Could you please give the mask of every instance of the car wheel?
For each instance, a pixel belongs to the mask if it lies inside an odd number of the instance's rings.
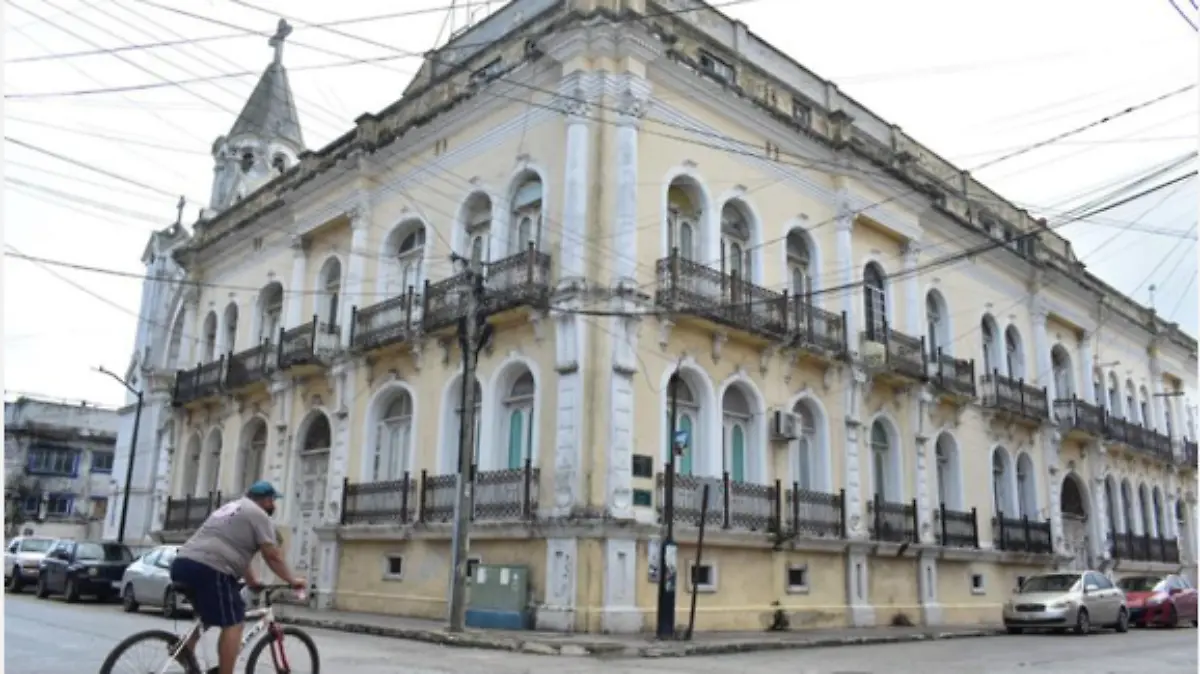
[[[135,595],[132,585],[127,583],[122,593],[122,606],[124,611],[128,613],[138,612],[139,606],[135,599]]]
[[[68,578],[64,591],[65,601],[69,603],[75,603],[79,601],[80,595],[76,579],[72,578]]]
[[[35,596],[40,599],[45,599],[51,595],[44,575],[39,574],[37,582]]]
[[[176,593],[172,588],[168,588],[165,592],[163,600],[163,618],[172,619],[176,618],[179,614],[178,602]]]
[[[8,586],[9,590],[15,593],[19,593],[23,588],[24,584],[19,567],[13,566],[12,573]]]
[[[1089,634],[1091,630],[1090,617],[1087,610],[1084,608],[1080,608],[1077,614],[1075,629],[1076,634],[1081,635],[1085,635]]]
[[[1119,612],[1117,621],[1115,628],[1118,633],[1126,633],[1129,629],[1129,616],[1126,608],[1122,607]]]

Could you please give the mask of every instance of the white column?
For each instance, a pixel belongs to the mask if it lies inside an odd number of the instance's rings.
[[[620,103],[615,145],[616,165],[616,193],[615,197],[616,229],[615,235],[616,253],[615,284],[630,287],[636,287],[638,251],[637,199],[638,195],[638,145],[640,121],[645,109],[645,100],[631,89],[625,93]]]
[[[1155,346],[1155,352],[1151,355],[1150,362],[1151,386],[1150,391],[1151,395],[1150,408],[1153,419],[1142,419],[1143,425],[1163,433],[1165,427],[1164,412],[1166,400],[1163,396],[1164,391],[1161,362]]]
[[[368,252],[370,224],[368,206],[364,197],[363,201],[351,214],[352,233],[347,267],[345,288],[343,289],[338,318],[342,347],[349,347],[352,330],[350,323],[352,319],[352,307],[357,306],[361,307],[374,303],[363,294],[366,289],[364,274],[365,263]]]
[[[302,315],[305,292],[306,268],[308,244],[302,237],[294,237],[291,246],[293,253],[293,261],[290,286],[286,290],[286,305],[284,315],[284,329],[291,329],[306,321]],[[277,339],[278,335],[272,335],[272,339]]]
[[[581,284],[586,277],[584,254],[587,231],[586,225],[588,208],[589,168],[590,105],[586,102],[586,93],[578,87],[564,100],[567,116],[567,126],[565,156],[560,276],[560,285],[570,285]]]
[[[854,222],[854,214],[850,206],[848,190],[839,187],[836,194],[836,218],[835,223],[836,233],[835,242],[836,251],[835,268],[841,271],[840,283],[844,286],[852,287],[858,272],[853,258],[852,233]],[[844,292],[842,299],[842,309],[846,315],[846,324],[845,329],[850,351],[857,352],[859,347],[859,330],[856,307],[862,292]],[[831,310],[836,311],[836,307],[827,307]]]
[[[180,342],[180,349],[177,367],[181,369],[187,369],[195,366],[195,354],[200,352],[198,344],[199,340],[196,335],[196,328],[198,317],[198,293],[194,287],[184,290],[184,311],[183,332]]]
[[[1053,395],[1053,368],[1047,329],[1048,310],[1041,301],[1035,299],[1031,312],[1033,331],[1033,347],[1035,352],[1036,372],[1033,376],[1025,376],[1027,382],[1040,388],[1045,387],[1049,395]],[[1052,401],[1048,401],[1049,412],[1052,419],[1056,417]]]
[[[1107,456],[1103,447],[1102,443],[1097,443],[1092,447],[1087,448],[1090,463],[1092,507],[1096,522],[1092,538],[1092,552],[1095,559],[1101,560],[1106,558],[1108,550],[1107,538],[1112,528],[1108,521],[1107,504],[1104,475],[1107,462]]]
[[[906,308],[902,330],[910,336],[918,338],[925,334],[925,330],[921,328],[924,303],[921,293],[919,276],[916,272],[920,251],[920,246],[918,242],[911,240],[903,246],[903,268],[906,275],[904,279],[904,294],[906,298]]]
[[[1094,375],[1092,338],[1094,333],[1089,331],[1084,333],[1079,342],[1079,360],[1080,372],[1083,391],[1079,397],[1092,405],[1102,404],[1102,400],[1097,402],[1095,394],[1095,380]]]

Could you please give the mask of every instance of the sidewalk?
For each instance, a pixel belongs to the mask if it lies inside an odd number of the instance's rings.
[[[786,632],[743,632],[695,633],[693,641],[657,642],[649,635],[572,634],[549,632],[469,629],[459,634],[448,634],[441,622],[395,616],[337,611],[319,611],[301,607],[281,607],[280,621],[295,625],[410,640],[456,647],[476,648],[547,655],[635,658],[674,657],[727,654],[758,651],[896,643],[929,640],[992,636],[1005,633],[1000,627],[891,627],[802,630]]]

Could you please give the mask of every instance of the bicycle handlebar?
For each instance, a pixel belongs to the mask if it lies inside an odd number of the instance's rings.
[[[271,604],[272,596],[276,593],[284,591],[290,591],[295,593],[297,599],[303,601],[307,593],[307,588],[297,590],[292,586],[288,584],[277,584],[264,584],[252,592],[262,595],[266,604]],[[243,579],[240,584],[243,588],[248,587]]]

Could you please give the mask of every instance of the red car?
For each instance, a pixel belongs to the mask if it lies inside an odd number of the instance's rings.
[[[1182,576],[1172,574],[1164,576],[1131,576],[1120,579],[1117,583],[1118,587],[1125,592],[1130,622],[1140,627],[1151,625],[1161,625],[1173,628],[1186,621],[1195,626],[1200,619],[1197,606],[1197,590]]]

